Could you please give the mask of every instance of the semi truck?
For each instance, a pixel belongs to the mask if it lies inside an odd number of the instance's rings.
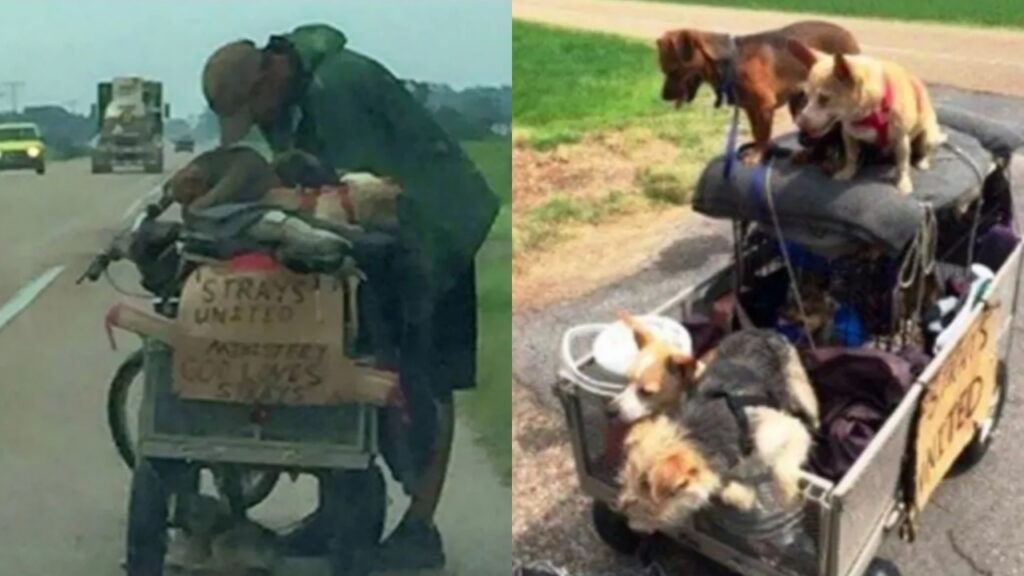
[[[98,133],[92,152],[92,173],[111,173],[115,167],[125,166],[142,167],[147,173],[161,173],[163,169],[164,149],[163,137],[164,119],[170,115],[169,105],[163,103],[161,83],[137,77],[118,77],[98,84],[97,101],[93,109],[93,115],[97,120]]]

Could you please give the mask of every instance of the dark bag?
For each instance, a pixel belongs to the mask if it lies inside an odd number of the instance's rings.
[[[911,362],[898,355],[874,349],[819,348],[815,351],[804,351],[803,361],[819,401],[821,418],[821,428],[810,458],[811,469],[818,475],[833,481],[839,481],[864,450],[903,398],[913,381],[915,371]]]

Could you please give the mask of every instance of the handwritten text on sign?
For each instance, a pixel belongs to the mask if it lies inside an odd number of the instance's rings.
[[[202,268],[189,278],[183,291],[178,318],[181,335],[175,345],[175,383],[179,395],[185,398],[268,404],[327,404],[352,400],[358,379],[354,365],[343,354],[345,294],[343,285],[331,279],[291,273],[283,269],[247,271],[234,271],[223,268]]]
[[[921,510],[962,451],[975,435],[978,425],[987,416],[994,391],[997,362],[996,348],[998,335],[997,326],[998,314],[992,309],[979,315],[947,357],[942,366],[929,384],[921,403],[916,439],[915,509]]]

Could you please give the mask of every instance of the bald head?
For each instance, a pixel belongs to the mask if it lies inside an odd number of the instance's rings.
[[[240,140],[251,128],[254,120],[251,108],[251,102],[261,78],[262,72],[262,52],[250,40],[239,40],[225,45],[214,52],[205,65],[202,76],[202,84],[204,95],[211,109],[218,115],[221,125],[221,139],[223,144],[229,144]]]
[[[203,72],[203,91],[210,106],[220,119],[222,144],[230,144],[242,139],[255,123],[265,126],[273,125],[288,106],[292,72],[292,67],[289,55],[279,50],[261,50],[248,40],[239,40],[221,47],[209,58]]]

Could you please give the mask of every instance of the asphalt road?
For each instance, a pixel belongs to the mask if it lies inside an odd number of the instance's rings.
[[[880,555],[895,562],[904,576],[1006,576],[1024,574],[1024,532],[1019,527],[1021,504],[1024,499],[1024,460],[1018,447],[1024,438],[1024,363],[1024,334],[1018,334],[1012,356],[1010,393],[995,443],[984,461],[970,473],[944,482],[923,515],[921,530],[915,545],[905,545],[892,536],[884,544]],[[556,347],[563,331],[576,324],[609,321],[620,308],[638,312],[653,309],[675,293],[707,276],[730,257],[729,225],[697,216],[679,226],[679,236],[660,253],[652,255],[648,266],[639,273],[576,300],[560,303],[539,311],[522,314],[513,318],[513,369],[516,382],[532,388],[551,410],[560,410],[550,391],[556,369]],[[932,89],[937,103],[958,106],[995,120],[1024,135],[1024,99],[978,93],[944,87]],[[1019,188],[1024,182],[1024,156],[1017,155],[1013,165],[1013,177]],[[713,576],[701,569],[700,576]],[[1024,325],[1018,318],[1018,331]]]
[[[87,161],[52,162],[45,177],[29,172],[0,172],[0,333],[0,547],[0,573],[33,576],[80,574],[115,576],[122,573],[129,472],[117,457],[106,426],[104,402],[109,379],[120,362],[133,349],[133,338],[119,334],[120,350],[111,352],[103,327],[103,315],[120,296],[106,283],[77,286],[73,283],[90,259],[131,218],[127,210],[162,181],[162,176],[134,174],[90,175]],[[436,574],[467,576],[506,574],[511,563],[511,491],[499,479],[471,431],[459,425],[451,472],[438,520],[446,540],[449,568]],[[270,500],[258,510],[258,517],[274,527],[283,527],[299,519],[315,505],[313,482],[283,480]],[[392,488],[390,524],[394,523],[407,501]],[[114,276],[127,288],[135,288],[132,271],[122,269]],[[31,290],[55,274],[55,279],[30,301]],[[168,159],[168,169],[183,163],[188,156],[176,155]],[[287,573],[318,573],[316,565]]]

